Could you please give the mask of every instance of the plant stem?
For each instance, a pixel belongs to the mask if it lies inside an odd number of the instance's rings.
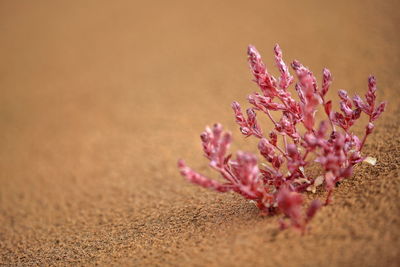
[[[287,142],[286,135],[283,135],[283,139],[285,150],[286,154],[287,152]]]

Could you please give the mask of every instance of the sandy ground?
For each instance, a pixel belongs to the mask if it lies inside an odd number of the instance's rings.
[[[400,15],[398,1],[254,1],[250,3],[235,1],[147,1],[0,1],[0,265],[99,265],[165,266],[398,266],[400,262],[399,98],[400,40],[398,33]],[[328,67],[334,75],[334,90],[345,88],[352,92],[364,93],[367,87],[367,77],[371,72],[378,78],[379,100],[389,100],[388,110],[378,123],[376,132],[368,141],[365,151],[378,158],[377,166],[361,165],[353,177],[340,185],[336,193],[334,204],[323,209],[312,222],[312,231],[303,237],[294,231],[279,231],[276,217],[263,219],[252,204],[235,195],[210,192],[185,182],[176,169],[176,159],[184,157],[191,166],[206,173],[207,163],[202,157],[198,136],[206,125],[219,121],[234,133],[235,148],[255,151],[254,140],[245,141],[234,124],[230,104],[234,99],[244,103],[246,95],[256,89],[249,74],[245,52],[249,42],[257,46],[272,70],[272,49],[276,42],[280,43],[287,61],[297,58],[319,74],[323,67]]]

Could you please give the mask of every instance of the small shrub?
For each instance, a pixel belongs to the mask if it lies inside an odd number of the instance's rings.
[[[297,95],[296,100],[288,90],[295,80],[283,60],[279,44],[274,47],[276,64],[281,76],[277,79],[270,74],[255,47],[250,45],[248,49],[248,60],[255,82],[262,92],[250,94],[248,100],[252,107],[247,109],[245,116],[238,102],[231,103],[235,118],[242,134],[247,137],[253,136],[259,139],[258,148],[261,155],[268,164],[263,163],[259,166],[257,158],[254,154],[238,151],[234,157],[227,152],[232,140],[232,133],[224,132],[221,124],[215,124],[212,128],[207,127],[200,137],[205,157],[210,161],[210,167],[219,173],[226,182],[222,183],[204,176],[189,168],[182,159],[177,163],[182,175],[189,181],[200,186],[220,192],[233,191],[254,202],[263,214],[284,214],[285,218],[290,218],[289,223],[281,218],[280,222],[282,229],[291,226],[304,231],[307,224],[322,205],[318,200],[314,200],[305,212],[302,208],[303,204],[302,192],[315,191],[317,187],[323,185],[327,193],[325,205],[332,202],[332,194],[336,184],[342,180],[351,176],[354,166],[363,161],[375,164],[374,158],[364,156],[361,152],[367,138],[374,131],[374,122],[385,109],[386,101],[376,105],[376,79],[371,75],[368,80],[368,89],[364,99],[357,95],[350,98],[345,90],[338,90],[340,111],[333,111],[332,101],[325,98],[332,82],[332,75],[328,69],[323,70],[322,84],[319,88],[315,77],[311,71],[296,60],[291,64],[297,79],[294,88]],[[360,138],[351,131],[352,126],[360,117],[364,113],[369,119],[364,131],[364,135]],[[265,114],[272,122],[273,130],[265,134],[257,119],[257,113]],[[313,177],[307,175],[305,168],[313,161],[318,163],[323,171],[323,176]],[[320,106],[328,118],[317,124],[314,117]]]

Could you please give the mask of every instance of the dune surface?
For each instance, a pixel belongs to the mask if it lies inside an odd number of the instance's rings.
[[[400,262],[399,96],[400,88],[400,38],[398,32],[400,18],[399,1],[182,1],[0,1],[0,265],[11,266],[49,265],[222,266],[398,266]],[[258,89],[251,79],[246,59],[246,46],[251,43],[258,48],[270,70],[274,73],[273,47],[276,42],[282,47],[286,62],[297,59],[310,68],[321,79],[322,68],[329,67],[335,79],[328,97],[336,98],[335,90],[344,88],[352,95],[366,93],[368,74],[375,74],[378,82],[378,100],[390,102],[366,144],[365,152],[378,159],[377,165],[360,164],[351,178],[341,183],[335,192],[334,203],[322,209],[311,222],[311,232],[303,236],[293,230],[279,231],[277,217],[262,217],[254,205],[234,194],[218,194],[187,183],[179,174],[175,164],[180,157],[195,169],[214,177],[202,156],[199,135],[206,125],[220,122],[234,135],[233,151],[239,149],[256,152],[256,140],[243,138],[234,122],[230,104],[234,99],[245,105],[246,95]],[[355,132],[363,132],[363,120]],[[317,193],[315,197],[323,199],[324,193]],[[266,121],[262,127],[272,127]]]

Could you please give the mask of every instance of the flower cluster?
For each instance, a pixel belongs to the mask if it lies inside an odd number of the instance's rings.
[[[281,228],[292,226],[304,231],[307,224],[322,205],[318,200],[314,200],[307,209],[303,211],[303,199],[301,194],[308,191],[315,192],[318,186],[324,185],[327,192],[325,204],[332,203],[332,194],[336,184],[351,175],[355,164],[365,161],[375,164],[375,159],[363,156],[361,152],[367,138],[374,128],[374,122],[385,109],[386,101],[376,105],[376,80],[372,75],[368,81],[368,89],[364,101],[358,94],[351,99],[345,90],[338,91],[340,111],[332,111],[332,100],[326,100],[326,95],[332,82],[332,75],[328,69],[323,69],[322,87],[318,86],[316,77],[309,69],[296,60],[291,64],[297,79],[295,86],[296,98],[288,90],[295,80],[284,62],[279,44],[274,47],[276,65],[281,75],[277,79],[269,73],[256,48],[250,45],[248,49],[248,60],[255,82],[262,92],[250,94],[248,100],[252,107],[247,109],[245,116],[239,103],[233,101],[232,108],[241,132],[246,137],[253,136],[259,139],[258,151],[267,163],[259,164],[254,154],[238,151],[235,157],[227,153],[232,140],[231,134],[223,131],[221,124],[216,124],[211,128],[207,127],[201,135],[202,144],[205,157],[210,161],[210,166],[224,178],[224,183],[206,177],[189,168],[182,159],[178,163],[179,171],[188,181],[219,192],[233,191],[254,202],[263,214],[283,214],[290,219],[290,224],[281,219]],[[350,130],[363,113],[367,114],[369,120],[361,139]],[[266,134],[257,121],[257,113],[265,113],[272,123],[272,129]],[[306,167],[312,162],[317,162],[323,171],[323,176],[313,177],[306,174]],[[315,115],[321,105],[328,118],[316,124]]]

